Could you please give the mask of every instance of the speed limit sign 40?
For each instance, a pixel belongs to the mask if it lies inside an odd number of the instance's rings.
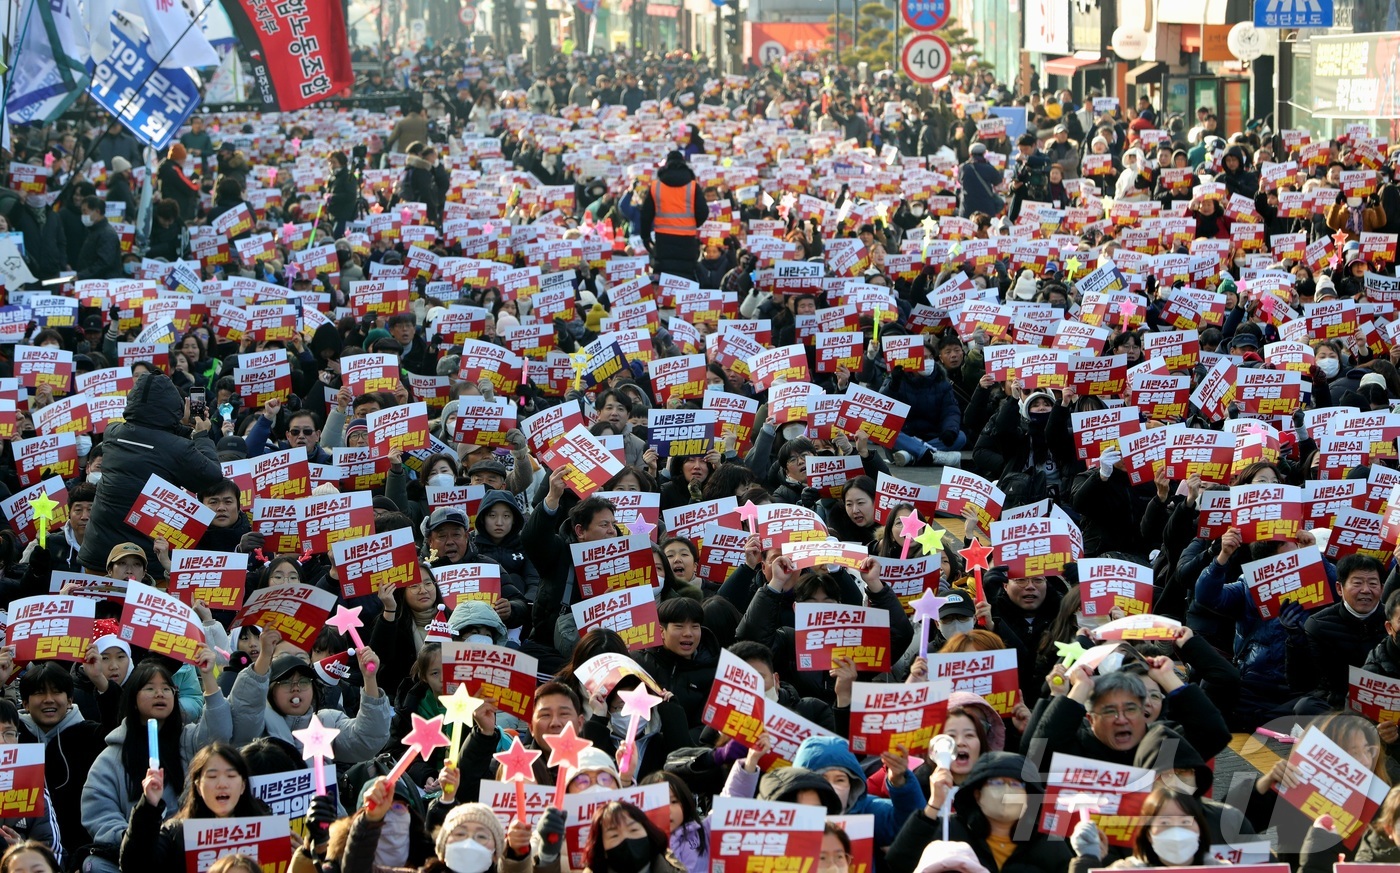
[[[924,84],[930,84],[947,75],[951,69],[951,51],[945,40],[933,34],[927,33],[913,35],[905,44],[902,54],[902,67],[907,76],[914,81]]]

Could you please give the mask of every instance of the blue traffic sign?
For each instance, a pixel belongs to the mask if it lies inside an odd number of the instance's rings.
[[[951,10],[948,0],[899,0],[903,19],[908,26],[919,31],[931,31],[943,27],[950,18]]]
[[[1334,16],[1333,0],[1254,0],[1254,26],[1258,28],[1320,28],[1333,26]]]

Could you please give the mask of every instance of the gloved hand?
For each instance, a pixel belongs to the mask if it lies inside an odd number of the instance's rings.
[[[1302,428],[1305,423],[1304,409],[1300,408],[1293,413],[1292,418],[1295,428]]]
[[[1099,474],[1101,479],[1107,480],[1111,477],[1115,465],[1122,460],[1122,454],[1117,448],[1111,448],[1103,452],[1099,460]]]
[[[518,428],[512,428],[506,432],[505,437],[508,446],[513,450],[525,450],[528,446],[527,439],[522,430]]]
[[[1300,603],[1292,602],[1284,605],[1280,611],[1279,620],[1281,626],[1291,635],[1302,635],[1304,631],[1304,626],[1307,619],[1307,611]]]
[[[564,840],[566,817],[564,811],[551,806],[545,809],[536,825],[536,833],[540,836],[541,847],[539,858],[542,862],[551,863],[558,859]]]
[[[799,500],[800,505],[807,508],[814,508],[820,498],[820,494],[819,490],[811,486],[807,486],[802,490]]]
[[[309,838],[313,846],[323,844],[328,838],[329,827],[338,817],[336,801],[330,794],[313,796],[308,806],[306,817]]]
[[[939,438],[943,445],[950,447],[955,444],[960,434],[959,430],[951,429],[941,432]]]
[[[1091,820],[1079,822],[1072,831],[1070,838],[1070,844],[1076,856],[1102,857],[1102,853],[1099,843],[1098,829],[1096,824]]]
[[[264,535],[256,531],[250,531],[242,536],[236,549],[236,551],[250,554],[257,550],[261,549],[265,543],[265,539]]]

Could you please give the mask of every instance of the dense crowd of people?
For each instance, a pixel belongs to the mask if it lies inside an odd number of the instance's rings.
[[[1333,136],[1254,123],[1228,134],[1210,108],[1169,120],[1152,103],[1048,89],[1020,96],[976,69],[927,88],[798,56],[739,75],[713,73],[702,57],[579,57],[539,70],[446,45],[392,76],[366,75],[366,92],[403,91],[402,111],[316,108],[277,115],[199,113],[157,160],[119,122],[94,117],[16,131],[0,231],[19,245],[27,276],[0,307],[4,648],[0,653],[0,746],[43,747],[37,807],[0,792],[1,873],[258,870],[267,860],[229,836],[202,855],[211,819],[293,821],[294,871],[694,873],[784,855],[826,872],[1005,873],[1283,861],[1311,872],[1337,860],[1400,862],[1400,595],[1398,506],[1397,157],[1362,123]],[[815,825],[734,830],[732,809],[822,810]],[[328,784],[277,795],[288,776],[322,770]],[[6,792],[23,771],[0,752]]]

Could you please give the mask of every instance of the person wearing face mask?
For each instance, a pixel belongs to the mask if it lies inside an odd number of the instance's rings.
[[[1032,817],[1039,812],[1040,786],[1030,781],[1036,773],[1023,756],[1006,752],[989,752],[981,756],[969,772],[952,801],[952,816],[948,823],[948,839],[969,845],[984,869],[1004,873],[1063,873],[1070,863],[1071,853],[1060,838],[1050,838],[1038,832]],[[907,819],[885,856],[888,869],[897,873],[913,873],[929,843],[942,839],[943,825],[940,809],[928,804]]]
[[[451,873],[528,873],[533,867],[530,855],[532,829],[517,818],[512,819],[509,831],[503,830],[493,810],[484,804],[469,803],[457,806],[448,812],[436,836],[436,855]]]
[[[1250,841],[1257,831],[1240,808],[1205,797],[1213,784],[1214,773],[1193,746],[1162,734],[1154,734],[1143,738],[1132,766],[1155,771],[1157,788],[1191,795],[1201,805],[1205,826],[1203,833],[1207,845],[1233,844]]]
[[[421,791],[411,779],[403,778],[390,785],[383,777],[377,777],[359,787],[359,809],[351,818],[338,820],[331,826],[326,857],[338,860],[341,873],[406,873],[417,870],[434,856],[435,844],[425,825],[426,811]],[[459,851],[453,855],[468,863],[468,853]],[[492,832],[494,857],[496,843]]]
[[[653,823],[639,808],[627,802],[613,801],[602,807],[594,814],[587,843],[584,850],[585,873],[684,873],[684,869],[670,853],[668,835]]]
[[[1143,803],[1141,814],[1149,823],[1137,833],[1131,855],[1109,864],[1108,869],[1214,865],[1214,859],[1210,852],[1208,823],[1200,802],[1190,793],[1159,786],[1154,788]],[[1070,842],[1076,856],[1069,866],[1070,873],[1082,873],[1103,867],[1107,853],[1106,838],[1093,821],[1077,823],[1070,835]]]
[[[1007,391],[1011,402],[1002,402],[990,425],[981,432],[974,450],[974,463],[989,477],[996,478],[1008,498],[1007,506],[1019,506],[1049,497],[1056,497],[1070,484],[1069,472],[1077,461],[1070,426],[1070,403],[1056,402],[1053,393],[1044,389],[1025,393],[1017,379],[1007,381]]]
[[[962,407],[958,404],[953,385],[936,354],[930,339],[925,339],[924,367],[918,373],[896,367],[880,389],[882,394],[909,404],[912,408],[900,434],[896,436],[894,461],[896,465],[930,464],[957,467],[961,461],[960,451],[967,443],[967,437],[962,431]]]
[[[250,666],[239,672],[228,700],[233,714],[233,742],[240,746],[263,736],[272,736],[293,744],[300,751],[301,743],[292,732],[307,727],[314,711],[324,725],[340,730],[333,743],[337,765],[347,767],[376,755],[388,741],[391,713],[388,697],[379,688],[377,672],[380,660],[370,646],[358,648],[356,654],[364,682],[359,711],[353,719],[340,710],[316,708],[320,691],[316,674],[310,664],[300,656],[289,654],[273,656],[283,638],[277,630],[268,629],[261,635],[259,656]]]
[[[125,274],[120,263],[122,259],[119,235],[106,219],[104,201],[95,196],[88,196],[81,203],[82,223],[87,229],[87,235],[83,243],[77,263],[78,269],[74,278],[78,280],[122,278]]]
[[[475,518],[472,540],[474,551],[501,564],[501,596],[493,606],[507,628],[519,628],[527,624],[530,605],[535,601],[540,585],[539,574],[523,547],[520,536],[524,526],[524,518],[513,496],[508,491],[493,489],[487,491]]]

